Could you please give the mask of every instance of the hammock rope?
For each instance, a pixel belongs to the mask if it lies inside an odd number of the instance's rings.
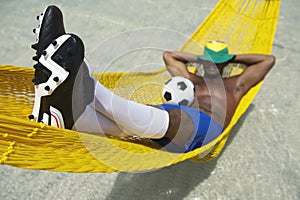
[[[188,159],[204,162],[215,158],[222,151],[231,129],[246,110],[261,87],[262,82],[251,89],[242,99],[229,125],[219,137],[207,145],[187,153],[177,154],[160,150],[158,146],[149,140],[140,138],[120,139],[99,136],[47,126],[43,124],[29,121],[27,117],[32,111],[34,96],[34,90],[31,81],[34,71],[29,68],[4,65],[0,65],[0,163],[26,169],[36,169],[63,172],[107,172],[124,171],[128,172],[152,170],[172,165]],[[280,0],[221,0],[212,12],[184,45],[178,50],[201,54],[202,48],[207,41],[216,39],[225,41],[229,46],[231,53],[271,53],[280,7]],[[145,104],[156,104],[161,103],[161,85],[169,77],[165,69],[151,72],[112,72],[94,75],[102,84],[123,97]],[[233,75],[242,71],[238,69],[231,71]]]

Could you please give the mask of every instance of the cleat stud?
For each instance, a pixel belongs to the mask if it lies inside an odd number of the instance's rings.
[[[41,16],[37,16],[36,19],[39,20],[39,17]]]
[[[46,56],[47,55],[47,51],[45,49],[42,53],[43,56]]]
[[[43,88],[47,91],[50,91],[50,87],[49,86],[45,86],[45,88]]]
[[[37,34],[36,33],[36,28],[34,28],[33,31],[33,33]]]
[[[54,77],[53,79],[55,82],[59,82],[59,78],[58,77]]]
[[[31,46],[32,49],[37,50],[38,46],[38,43],[36,43],[32,45]]]
[[[32,80],[32,81],[34,84],[38,84],[39,83],[39,79],[36,77],[35,76]]]
[[[58,44],[56,40],[53,40],[52,43],[53,46],[57,46],[57,44]]]
[[[33,116],[32,114],[27,117],[31,120],[35,119],[34,118],[34,114]]]
[[[39,60],[38,56],[34,56],[31,58],[35,61],[38,61]]]
[[[37,70],[42,70],[42,67],[40,63],[35,64],[33,67],[33,68]]]

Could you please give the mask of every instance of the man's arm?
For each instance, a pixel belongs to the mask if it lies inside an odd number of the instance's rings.
[[[274,66],[275,62],[275,57],[271,55],[253,54],[239,54],[241,55],[236,55],[233,61],[230,62],[232,62],[245,64],[247,66],[243,73],[238,77],[236,85],[236,89],[235,91],[242,95],[243,95],[251,88],[264,79],[264,78],[271,68]]]
[[[196,83],[199,79],[200,78],[196,75],[189,72],[186,64],[189,62],[197,62],[197,55],[189,53],[183,52],[170,52],[166,51],[163,55],[163,58],[166,65],[167,69],[172,76],[182,76],[190,80],[194,83]]]

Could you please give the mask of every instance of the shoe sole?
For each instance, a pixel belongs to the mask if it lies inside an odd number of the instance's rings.
[[[50,44],[42,54],[39,60],[38,66],[36,70],[47,72],[47,81],[40,83],[35,83],[35,98],[33,111],[29,118],[31,120],[44,123],[49,125],[58,124],[62,128],[70,128],[74,123],[72,119],[62,123],[54,123],[51,117],[52,113],[59,113],[59,109],[72,116],[72,98],[70,95],[59,102],[67,101],[65,108],[63,107],[65,106],[53,105],[60,101],[55,99],[57,95],[60,95],[64,93],[68,94],[72,94],[73,86],[78,71],[83,61],[84,47],[82,42],[79,37],[71,34],[66,34],[59,37]],[[59,114],[56,116],[63,119],[66,116],[60,117]],[[39,77],[35,77],[37,80]],[[55,96],[53,96],[55,92]]]

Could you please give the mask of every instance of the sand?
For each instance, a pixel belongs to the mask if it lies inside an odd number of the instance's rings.
[[[221,155],[215,160],[205,163],[194,163],[187,161],[170,167],[147,173],[116,173],[108,174],[100,173],[88,174],[58,173],[36,170],[25,170],[7,166],[0,166],[0,200],[19,199],[172,199],[268,199],[272,200],[293,199],[300,199],[300,149],[299,144],[300,138],[299,115],[299,79],[300,71],[296,61],[300,57],[299,44],[299,14],[300,0],[284,0],[282,5],[278,27],[273,47],[273,53],[277,58],[276,65],[267,77],[265,83],[253,103],[232,132],[229,140]],[[161,27],[159,29],[174,30],[180,33],[180,39],[190,35],[212,10],[218,0],[208,1],[200,0],[182,1],[178,0],[170,1],[133,0],[125,1],[94,1],[75,0],[56,3],[63,11],[67,31],[78,34],[84,41],[87,49],[86,53],[91,59],[91,63],[97,65],[95,69],[99,71],[110,70],[133,70],[137,68],[144,68],[147,60],[151,59],[153,63],[162,64],[161,51],[146,51],[152,53],[147,57],[141,57],[133,53],[134,60],[122,57],[113,63],[97,63],[96,55],[103,43],[122,32],[147,27]],[[0,40],[0,63],[30,67],[34,64],[31,58],[35,52],[29,47],[35,40],[32,30],[36,25],[35,16],[43,11],[47,4],[43,1],[28,0],[24,2],[12,0],[1,2]],[[177,43],[171,44],[167,42],[167,48],[175,50],[180,47]],[[112,54],[118,54],[116,49]]]

